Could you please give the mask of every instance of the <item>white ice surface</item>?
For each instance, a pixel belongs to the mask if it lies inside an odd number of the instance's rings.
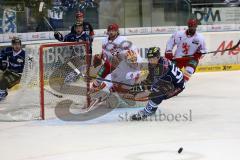
[[[119,115],[128,112],[135,112],[140,108],[132,109],[116,109],[104,116],[87,122],[65,122],[58,119],[54,119],[43,121],[11,122],[0,122],[0,159],[3,160],[235,160],[240,159],[240,83],[240,71],[233,71],[231,72],[203,73],[195,74],[186,86],[186,90],[180,95],[164,102],[159,107],[162,112],[167,114],[188,113],[192,110],[192,121],[182,122],[153,121],[143,122],[136,122],[122,121]],[[177,150],[183,146],[183,152],[178,155]]]

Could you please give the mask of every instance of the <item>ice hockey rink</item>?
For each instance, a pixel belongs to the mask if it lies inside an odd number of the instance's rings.
[[[240,158],[240,154],[239,150],[240,146],[240,89],[239,85],[240,79],[240,71],[230,71],[228,72],[220,72],[196,73],[186,86],[186,90],[178,96],[162,103],[159,107],[160,113],[171,114],[184,114],[190,116],[187,121],[153,121],[130,122],[120,117],[126,113],[135,113],[140,108],[123,108],[115,109],[111,112],[101,117],[89,121],[79,122],[68,122],[57,119],[17,122],[0,122],[0,160],[103,160],[232,160]],[[182,146],[184,151],[180,154],[176,151]]]

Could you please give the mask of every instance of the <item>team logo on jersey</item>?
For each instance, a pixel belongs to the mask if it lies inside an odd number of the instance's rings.
[[[24,62],[23,59],[18,58],[17,61],[19,63],[23,63]]]

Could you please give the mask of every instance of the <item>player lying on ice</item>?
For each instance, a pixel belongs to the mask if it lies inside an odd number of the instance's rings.
[[[9,89],[16,85],[16,84],[20,82],[22,72],[23,72],[25,61],[25,52],[26,51],[22,50],[21,41],[19,38],[15,37],[12,40],[12,46],[10,47],[8,47],[2,50],[0,54],[0,101],[4,99],[8,94],[7,89]]]

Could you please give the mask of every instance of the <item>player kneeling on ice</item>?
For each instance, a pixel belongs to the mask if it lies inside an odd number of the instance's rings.
[[[90,91],[91,93],[95,93],[101,90],[106,92],[102,96],[102,97],[109,96],[110,92],[113,93],[113,92],[117,93],[121,96],[120,94],[127,94],[131,86],[137,83],[138,83],[142,73],[141,71],[142,67],[141,65],[143,60],[142,59],[139,54],[132,50],[127,50],[125,54],[125,58],[121,61],[114,71],[106,76],[105,79],[98,79],[101,80],[101,84],[97,87],[92,87]],[[116,106],[110,106],[108,107],[114,108],[118,107]],[[105,100],[107,99],[105,98],[100,98]]]
[[[162,101],[170,98],[177,95],[178,94],[184,89],[184,80],[182,71],[174,64],[170,61],[164,57],[160,57],[160,48],[156,47],[153,47],[148,50],[147,54],[148,62],[148,69],[149,73],[146,79],[139,84],[137,84],[130,89],[130,93],[131,93],[150,92],[148,96],[148,102],[146,106],[143,110],[141,110],[136,114],[132,115],[131,118],[133,120],[141,120],[146,118],[149,116],[153,115],[156,111],[158,106]]]
[[[15,85],[20,82],[21,76],[21,74],[23,71],[24,66],[25,62],[25,52],[26,51],[22,50],[21,44],[21,40],[19,38],[15,37],[12,40],[12,46],[6,48],[1,51],[0,56],[0,101],[4,99],[8,94],[7,89],[9,89]]]

